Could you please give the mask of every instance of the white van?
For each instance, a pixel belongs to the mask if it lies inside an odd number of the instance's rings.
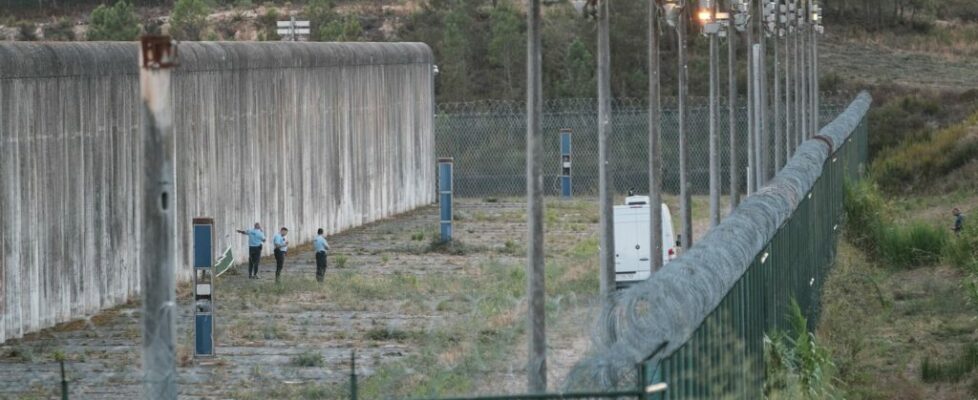
[[[616,287],[621,288],[633,283],[648,279],[651,275],[650,248],[650,208],[648,196],[628,196],[625,201],[625,205],[614,206],[613,220],[614,224],[615,258]],[[676,256],[675,241],[672,220],[669,208],[666,204],[661,204],[662,228],[662,253],[663,265]]]

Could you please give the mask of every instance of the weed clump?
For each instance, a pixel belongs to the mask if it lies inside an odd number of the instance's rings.
[[[818,344],[814,335],[808,329],[807,320],[796,301],[791,299],[789,313],[791,328],[789,332],[775,331],[769,336],[765,334],[764,343],[766,374],[764,388],[765,398],[804,398],[817,399],[834,398],[837,391],[833,384],[836,368],[828,349]]]
[[[972,127],[978,123],[978,112],[962,123],[912,141],[907,141],[902,145],[882,154],[871,166],[871,172],[882,188],[891,191],[909,191],[918,190],[945,175],[978,158],[978,136]]]
[[[325,364],[323,356],[317,352],[306,352],[295,355],[291,359],[291,364],[298,367],[321,367]]]
[[[409,333],[399,329],[383,328],[375,328],[368,330],[364,335],[365,340],[380,341],[403,341],[409,339],[410,335]]]
[[[957,358],[945,364],[940,363],[933,361],[928,357],[923,360],[921,370],[922,381],[930,383],[937,382],[958,382],[972,373],[978,366],[978,344],[971,343],[967,345]]]

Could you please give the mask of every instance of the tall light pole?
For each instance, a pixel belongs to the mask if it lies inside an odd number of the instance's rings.
[[[686,0],[679,0],[677,25],[678,37],[678,120],[680,187],[680,207],[682,230],[682,237],[681,244],[684,252],[692,246],[693,240],[693,235],[691,201],[691,196],[688,179],[689,171],[687,127],[687,103],[688,78],[686,26],[688,18]]]
[[[527,371],[527,387],[530,392],[536,393],[545,392],[547,388],[545,313],[543,194],[542,160],[543,156],[543,136],[540,127],[542,104],[540,20],[540,0],[530,0],[527,16],[528,35],[527,50],[527,123],[526,154],[527,192],[528,199],[527,216],[528,233],[530,244],[527,254],[527,282],[529,335]]]
[[[792,121],[792,98],[793,94],[791,76],[792,68],[790,46],[790,39],[792,32],[792,21],[788,14],[790,9],[789,0],[783,0],[786,2],[779,5],[778,13],[779,23],[783,30],[784,68],[784,73],[782,78],[784,81],[784,136],[786,161],[790,158],[793,153],[795,146]]]
[[[822,25],[822,10],[820,5],[816,3],[813,5],[812,18],[813,23],[812,36],[812,48],[813,88],[813,120],[815,123],[816,134],[819,128],[820,120],[820,95],[819,86],[818,63],[818,36],[824,32],[824,28]]]
[[[764,16],[768,32],[773,38],[774,83],[772,104],[774,109],[773,129],[774,141],[774,174],[782,168],[784,161],[782,128],[781,99],[781,66],[779,46],[780,31],[779,18],[779,4],[780,0],[768,0],[765,4],[765,14]]]
[[[709,214],[711,228],[717,226],[720,221],[720,209],[719,138],[717,126],[719,73],[718,37],[722,28],[717,11],[717,5],[715,0],[699,0],[699,9],[697,13],[697,20],[703,25],[703,33],[708,37],[709,43],[709,191],[710,195]]]
[[[735,29],[729,29],[728,40],[728,108],[729,162],[730,212],[734,211],[739,204],[740,194],[739,189],[740,185],[739,180],[741,173],[738,160],[737,144],[739,140],[737,133],[736,103],[737,97],[736,70],[736,45],[738,33],[743,31],[748,27],[749,17],[747,0],[728,0],[728,7],[731,14],[730,25]]]
[[[655,272],[662,268],[663,260],[661,256],[663,252],[662,235],[662,214],[660,210],[662,199],[662,168],[661,161],[662,153],[660,136],[661,128],[660,82],[659,21],[659,6],[656,0],[651,0],[649,4],[648,18],[649,22],[649,48],[648,52],[649,84],[648,118],[649,168],[648,176],[649,180],[650,238],[651,270]]]

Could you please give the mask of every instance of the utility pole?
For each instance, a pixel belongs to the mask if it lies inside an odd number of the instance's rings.
[[[140,89],[142,104],[142,151],[144,163],[142,182],[142,240],[146,245],[141,253],[141,288],[143,295],[142,321],[143,329],[143,346],[142,353],[144,398],[159,399],[177,399],[175,351],[175,316],[177,312],[175,298],[176,241],[175,235],[176,179],[170,73],[177,60],[177,46],[168,36],[144,36],[141,40],[140,55]]]
[[[716,227],[720,222],[720,208],[719,137],[717,125],[719,78],[719,63],[718,44],[719,25],[717,21],[717,7],[716,0],[708,0],[709,12],[709,21],[703,21],[703,28],[709,39],[709,188],[710,198],[709,211],[710,227]]]
[[[793,46],[792,50],[794,59],[794,77],[795,91],[793,109],[795,116],[794,122],[796,139],[796,147],[800,145],[804,140],[804,127],[802,119],[801,105],[802,89],[801,82],[802,78],[801,69],[801,62],[799,46],[799,41],[801,26],[801,21],[799,15],[799,0],[792,0],[794,4],[794,12],[791,14],[794,21],[794,33],[792,38]]]
[[[527,280],[529,339],[527,374],[527,388],[532,393],[541,393],[547,390],[546,344],[545,325],[544,225],[542,161],[543,155],[543,137],[540,125],[542,106],[540,19],[540,0],[530,0],[527,16],[528,20],[527,67],[527,153],[526,158],[528,209],[528,234],[530,242],[527,258]]]
[[[822,33],[823,27],[821,24],[822,15],[822,10],[820,5],[816,3],[814,6],[813,15],[814,20],[812,37],[813,79],[813,119],[815,123],[816,134],[820,126],[820,98],[818,66],[818,35]]]
[[[660,98],[660,79],[659,28],[658,7],[655,0],[650,0],[649,5],[649,55],[649,112],[648,125],[649,157],[650,233],[650,245],[651,263],[650,268],[654,273],[663,267],[662,220],[661,206],[662,200],[662,170],[661,161],[662,153],[660,138],[661,109]]]
[[[598,6],[598,68],[597,72],[598,94],[598,142],[599,164],[599,202],[600,214],[599,219],[600,239],[599,252],[601,273],[600,278],[600,293],[607,306],[613,299],[615,288],[615,263],[614,230],[612,217],[613,209],[613,192],[610,182],[611,178],[609,169],[608,148],[608,136],[611,124],[610,107],[610,52],[609,29],[609,0],[600,0]]]
[[[686,25],[688,21],[688,2],[684,0],[680,2],[677,26],[678,36],[678,61],[679,65],[678,72],[678,120],[680,184],[680,207],[682,230],[682,237],[681,244],[683,251],[687,251],[693,244],[693,234],[691,208],[691,194],[689,190],[688,175],[688,168],[687,119],[687,85],[688,79]]]

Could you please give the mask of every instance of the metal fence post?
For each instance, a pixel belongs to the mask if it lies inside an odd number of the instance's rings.
[[[679,63],[678,92],[678,120],[679,154],[680,207],[682,232],[681,246],[684,252],[693,245],[693,235],[691,201],[691,195],[689,185],[689,163],[687,125],[687,87],[688,77],[686,27],[688,20],[688,10],[689,4],[688,0],[682,2],[677,25],[678,39],[678,59]]]
[[[662,170],[661,127],[660,82],[659,26],[658,9],[655,1],[649,1],[649,105],[648,112],[649,174],[650,218],[651,262],[650,269],[654,272],[662,268],[663,260],[661,256],[663,252],[662,235],[662,223],[661,212],[654,212],[661,208],[662,196]]]
[[[355,357],[355,350],[351,351],[350,388],[350,400],[357,400],[358,396],[358,386],[356,370]]]
[[[609,15],[609,0],[600,0],[598,14],[598,68],[597,72],[598,100],[598,163],[599,197],[599,238],[600,292],[603,302],[610,304],[615,288],[615,254],[613,218],[613,203],[614,195],[611,181],[608,137],[611,126],[610,62]]]
[[[732,23],[729,26],[729,32],[727,36],[728,42],[728,118],[729,144],[729,168],[730,212],[733,212],[739,204],[739,179],[740,174],[738,165],[737,146],[738,141],[737,134],[736,102],[737,94],[736,71],[736,50],[737,32]],[[732,9],[727,12],[733,13]]]
[[[453,228],[453,158],[439,158],[438,163],[439,196],[440,210],[440,242],[448,242],[452,240]]]
[[[709,136],[709,218],[711,228],[720,224],[720,181],[719,136],[717,122],[719,109],[718,94],[719,88],[718,31],[707,32],[709,40]],[[717,4],[715,0],[711,5],[710,11],[710,23],[716,24]]]
[[[144,397],[151,399],[177,399],[175,351],[175,264],[176,242],[175,231],[176,183],[173,127],[172,123],[170,71],[176,64],[177,48],[168,36],[144,36],[141,41],[140,54],[140,73],[142,108],[142,151],[143,155],[142,240],[145,245],[141,254],[143,306],[142,320],[143,330],[143,381]]]

